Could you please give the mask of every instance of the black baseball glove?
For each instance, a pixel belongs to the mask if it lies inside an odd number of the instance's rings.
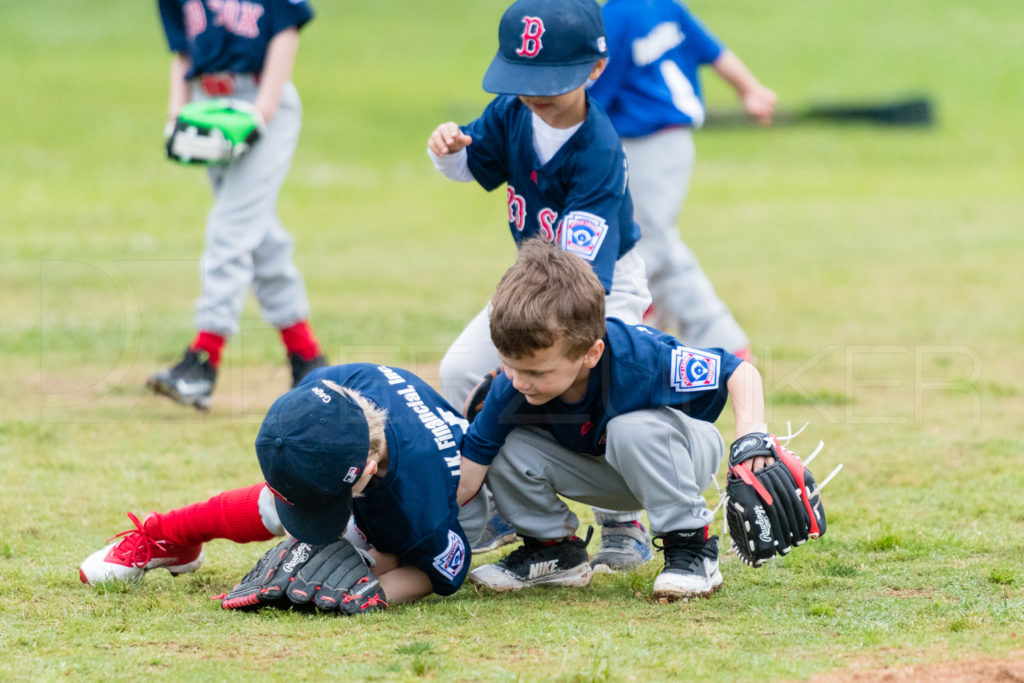
[[[348,615],[381,610],[387,607],[383,590],[359,551],[348,540],[340,540],[325,546],[312,545],[288,538],[263,556],[252,570],[222,600],[221,606],[225,609],[254,610],[269,606],[285,609],[293,607],[311,609],[315,606],[324,611]]]
[[[485,399],[494,381],[502,371],[500,367],[487,373],[483,378],[473,389],[467,399],[463,408],[463,414],[471,424],[475,418],[482,410]]]
[[[349,541],[342,539],[319,550],[299,571],[286,592],[289,601],[298,606],[313,604],[322,611],[335,611],[343,615],[353,615],[382,610],[387,607],[386,597],[378,579],[374,576],[362,555]]]
[[[253,610],[268,606],[287,608],[291,605],[286,595],[286,591],[299,569],[307,563],[323,547],[300,542],[293,538],[289,537],[267,552],[266,552],[253,568],[222,600],[222,609],[234,609]]]
[[[794,547],[825,533],[826,525],[825,513],[813,477],[796,455],[782,447],[774,435],[754,432],[737,439],[730,448],[726,495],[726,517],[734,550],[741,559],[756,568],[777,554],[785,555]],[[773,457],[776,461],[754,473],[747,461],[759,456]]]

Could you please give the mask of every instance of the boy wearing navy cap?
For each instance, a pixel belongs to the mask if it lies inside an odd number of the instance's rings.
[[[371,364],[352,364],[319,369],[271,405],[254,444],[266,483],[223,492],[209,500],[139,520],[129,512],[135,528],[117,535],[124,538],[92,554],[80,566],[80,580],[91,585],[103,581],[135,582],[152,569],[165,568],[175,575],[195,571],[203,562],[203,544],[218,537],[241,543],[260,541],[287,534],[312,545],[328,544],[343,536],[367,550],[376,563],[373,571],[392,605],[433,594],[448,595],[458,590],[468,573],[470,540],[480,534],[485,519],[480,505],[457,506],[456,494],[460,472],[460,447],[467,422],[425,382],[406,370]],[[350,514],[358,527],[349,526]]]
[[[592,573],[585,546],[575,535],[579,519],[558,496],[617,510],[646,509],[666,565],[654,582],[654,598],[672,600],[711,595],[723,584],[718,565],[718,538],[707,534],[712,515],[701,493],[711,482],[724,454],[724,442],[714,424],[728,399],[733,403],[736,436],[765,431],[762,381],[754,366],[719,348],[695,350],[656,330],[605,317],[603,289],[591,270],[578,260],[536,239],[522,246],[517,262],[503,277],[492,300],[490,330],[505,370],[498,376],[464,440],[460,499],[472,495],[486,476],[499,511],[523,538],[525,544],[498,562],[473,569],[469,580],[497,591],[511,591],[535,585],[586,586]],[[756,470],[772,461],[759,457],[751,465]]]
[[[627,165],[620,139],[601,107],[588,97],[585,85],[603,72],[608,56],[601,9],[594,0],[518,0],[506,10],[499,24],[499,47],[483,79],[483,90],[497,94],[478,119],[463,127],[449,121],[438,126],[428,138],[428,152],[435,166],[446,178],[466,182],[475,181],[488,191],[507,184],[508,225],[516,245],[537,236],[587,261],[603,286],[608,314],[638,324],[651,301],[640,256],[634,246],[640,238],[627,181]],[[474,317],[449,348],[440,365],[441,392],[455,405],[464,405],[474,387],[501,362],[488,334],[488,306]],[[602,528],[602,550],[594,560],[615,568],[633,567],[652,557],[647,535],[638,522],[639,512],[617,513],[594,511]]]

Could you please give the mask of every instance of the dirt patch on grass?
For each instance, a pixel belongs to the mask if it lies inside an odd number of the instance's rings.
[[[934,663],[901,667],[889,667],[878,669],[846,670],[827,674],[811,679],[812,683],[865,683],[870,682],[899,683],[923,681],[930,683],[1024,683],[1024,655],[1001,660],[965,660]]]
[[[885,594],[890,597],[905,598],[926,598],[931,596],[934,591],[922,589],[888,589]]]

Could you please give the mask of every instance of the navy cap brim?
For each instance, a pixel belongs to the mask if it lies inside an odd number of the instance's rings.
[[[350,492],[347,492],[329,505],[316,510],[304,509],[290,504],[275,496],[275,505],[280,520],[286,531],[299,541],[315,545],[325,545],[337,541],[346,530],[352,511],[352,497]]]
[[[581,86],[586,82],[597,60],[571,65],[553,65],[531,64],[507,61],[499,51],[493,59],[484,76],[482,85],[484,90],[493,94],[536,96],[554,96],[564,94]]]

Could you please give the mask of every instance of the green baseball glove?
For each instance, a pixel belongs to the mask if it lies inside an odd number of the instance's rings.
[[[173,126],[169,125],[166,131],[166,151],[169,158],[184,164],[198,164],[213,165],[226,164],[239,157],[255,143],[267,127],[256,110],[247,101],[219,98],[189,103],[183,107]]]

